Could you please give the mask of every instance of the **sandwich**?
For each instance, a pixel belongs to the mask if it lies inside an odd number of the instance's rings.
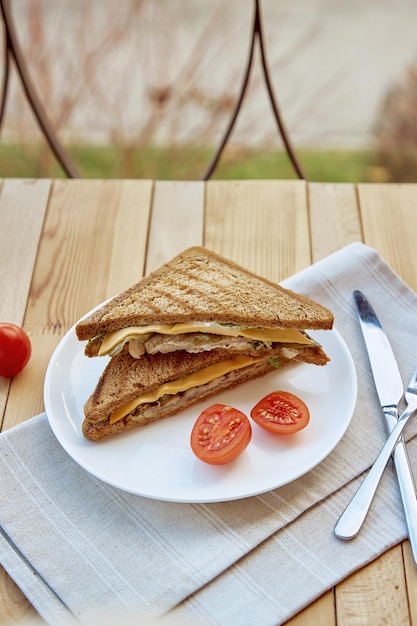
[[[329,360],[322,347],[308,335],[308,330],[330,330],[333,325],[333,315],[328,309],[307,297],[282,287],[205,248],[193,247],[183,252],[135,285],[110,300],[75,325],[78,339],[86,342],[84,350],[88,358],[107,356],[108,362],[84,409],[83,433],[88,439],[99,440],[174,414],[203,399],[289,364],[301,362],[324,366]]]

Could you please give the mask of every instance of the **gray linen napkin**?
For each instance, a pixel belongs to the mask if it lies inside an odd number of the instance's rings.
[[[223,625],[276,624],[286,620],[343,578],[406,537],[406,528],[393,472],[388,468],[362,533],[348,544],[334,537],[333,526],[382,446],[386,434],[351,296],[353,289],[361,289],[370,299],[390,337],[405,382],[417,363],[417,297],[372,249],[355,242],[284,282],[286,286],[307,294],[330,307],[335,315],[335,325],[349,346],[358,372],[358,399],[353,419],[342,441],[320,465],[298,480],[268,493],[238,501],[199,505],[159,502],[121,492],[93,478],[72,461],[55,440],[44,413],[0,435],[0,523],[4,533],[0,537],[0,561],[47,622],[55,624],[66,623],[70,615],[81,623],[90,623],[94,614],[169,616],[183,622]],[[417,462],[417,440],[410,441],[409,451],[413,468]],[[417,428],[413,422],[406,430],[406,439],[416,436]]]

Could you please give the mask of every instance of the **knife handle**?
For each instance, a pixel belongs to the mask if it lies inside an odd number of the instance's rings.
[[[404,510],[408,531],[408,535],[415,564],[417,564],[417,503],[416,488],[405,443],[402,436],[394,451],[393,456],[394,462]],[[397,420],[397,412],[386,409],[384,415],[389,432],[391,432],[395,425]]]

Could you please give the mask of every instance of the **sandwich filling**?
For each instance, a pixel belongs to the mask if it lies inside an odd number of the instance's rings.
[[[112,413],[110,417],[110,425],[120,420],[142,404],[157,402],[163,395],[175,395],[179,393],[184,392],[192,388],[204,385],[229,373],[249,366],[266,359],[262,358],[256,358],[248,356],[237,356],[237,357],[213,364],[190,374],[178,380],[171,381],[164,383],[117,408]]]
[[[116,330],[108,333],[103,336],[98,355],[116,356],[128,342],[129,352],[133,358],[140,358],[144,353],[153,354],[159,352],[166,353],[178,350],[193,352],[223,348],[243,349],[250,344],[252,348],[263,347],[271,347],[273,343],[279,343],[305,345],[317,345],[314,341],[303,332],[296,329],[245,328],[226,324],[189,322],[165,325],[132,326]]]

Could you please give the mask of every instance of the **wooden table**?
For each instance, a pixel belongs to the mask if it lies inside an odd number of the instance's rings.
[[[0,320],[22,324],[32,339],[33,355],[26,369],[11,381],[0,378],[0,410],[3,431],[43,411],[43,382],[46,366],[55,347],[70,326],[93,306],[135,282],[142,276],[190,245],[205,245],[274,280],[279,281],[349,243],[360,240],[377,249],[381,255],[413,289],[417,291],[417,185],[362,185],[308,184],[302,181],[244,181],[170,182],[99,180],[9,180],[2,181],[0,200]],[[291,625],[417,624],[417,572],[412,562],[407,540],[350,577],[290,621]],[[0,573],[0,625],[39,623],[36,613],[3,569]]]

